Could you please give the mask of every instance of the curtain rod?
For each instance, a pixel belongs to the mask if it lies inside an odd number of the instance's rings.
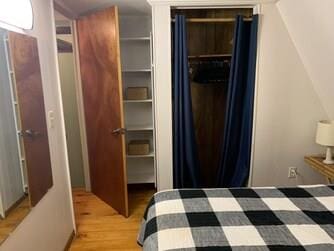
[[[188,58],[191,59],[209,58],[213,58],[226,57],[232,57],[232,54],[206,54],[204,55],[189,55]]]
[[[235,18],[188,18],[187,17],[186,22],[197,23],[218,23],[231,22],[235,22]],[[244,18],[244,21],[252,21],[252,18]],[[172,19],[172,22],[175,22],[175,19]]]
[[[212,6],[212,5],[209,6],[203,5],[199,6],[176,6],[170,7],[174,10],[183,9],[188,10],[199,9],[203,10],[208,9],[216,9],[220,10],[225,9],[249,9],[253,10],[255,6],[251,5],[215,5]]]

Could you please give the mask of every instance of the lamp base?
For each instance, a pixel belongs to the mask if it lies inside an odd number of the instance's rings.
[[[332,152],[330,147],[327,147],[326,155],[326,159],[322,161],[324,162],[323,163],[331,165],[332,164],[334,164],[334,160],[332,158]]]
[[[324,162],[322,163],[330,165],[334,164],[334,161],[332,160],[327,161],[326,159],[322,161]]]

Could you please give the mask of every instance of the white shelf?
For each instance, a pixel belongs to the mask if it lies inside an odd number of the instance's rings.
[[[152,125],[153,123],[153,111],[152,102],[139,102],[135,103],[124,103],[124,109],[125,115],[124,113],[125,124],[126,126],[137,125]]]
[[[119,39],[122,41],[129,41],[127,42],[134,41],[150,41],[150,37],[148,35],[147,37],[143,36],[144,37],[123,37]]]
[[[125,69],[121,71],[124,73],[129,73],[144,72],[151,72],[151,69],[149,68],[145,69]]]
[[[154,159],[152,158],[142,158],[138,159],[134,158],[131,158],[127,160],[127,165],[128,183],[132,184],[137,183],[155,183],[155,174]]]
[[[126,129],[128,132],[143,131],[153,131],[153,126],[151,125],[128,125],[126,128]]]
[[[143,100],[123,100],[124,103],[152,103],[152,99],[145,99]]]
[[[131,155],[127,154],[126,157],[129,158],[154,158],[154,153],[153,151],[148,154],[146,155]]]
[[[130,175],[128,175],[128,184],[138,184],[151,183],[155,183],[155,177],[154,173],[150,174],[142,174],[134,176]]]

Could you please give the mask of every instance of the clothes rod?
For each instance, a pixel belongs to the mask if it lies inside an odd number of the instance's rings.
[[[189,55],[188,58],[191,59],[211,58],[229,57],[232,57],[232,54],[207,54],[203,55]]]
[[[195,23],[220,23],[231,22],[235,22],[236,19],[234,18],[188,18],[187,17],[186,22]],[[252,21],[252,18],[245,18],[242,20],[247,21]],[[172,22],[175,22],[175,19],[172,19]]]

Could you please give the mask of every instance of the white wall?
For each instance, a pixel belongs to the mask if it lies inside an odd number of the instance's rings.
[[[333,20],[334,0],[306,0],[300,1],[280,0],[277,5],[280,12],[300,56],[311,79],[315,89],[318,94],[323,105],[330,118],[334,120],[334,72],[333,68],[334,64],[334,35]]]
[[[264,4],[262,8],[261,24],[259,31],[260,38],[259,49],[259,74],[255,139],[253,179],[253,186],[308,184],[324,182],[324,179],[310,169],[303,161],[304,155],[318,153],[324,150],[315,144],[315,133],[317,120],[324,119],[328,117],[317,94],[314,89],[312,82],[307,72],[276,6],[272,4]],[[300,177],[296,180],[287,178],[289,166],[298,166]]]
[[[257,186],[278,185],[276,186],[318,183],[323,183],[324,179],[304,163],[304,155],[319,153],[324,150],[315,144],[315,134],[317,120],[329,118],[323,106],[321,100],[313,85],[312,79],[305,68],[303,63],[277,8],[275,1],[253,0],[255,1],[242,1],[216,0],[211,2],[216,5],[241,3],[248,4],[262,3],[260,8],[261,14],[261,24],[259,28],[259,68],[257,92],[257,111],[255,120],[256,124],[255,128],[252,185]],[[169,5],[192,5],[195,1],[187,0],[180,1],[148,0],[153,6],[153,19],[155,68],[156,118],[157,144],[158,190],[172,188],[172,154],[171,149],[172,129],[170,121],[171,117],[170,40],[169,28],[170,22]],[[299,179],[288,179],[288,170],[290,166],[298,167]],[[207,1],[196,1],[196,5],[207,5]]]
[[[55,43],[55,31],[53,21],[53,9],[51,0],[32,0],[34,9],[35,19],[34,29],[27,33],[38,38],[38,42],[40,59],[46,109],[46,111],[54,110],[55,120],[54,127],[50,129],[50,124],[48,120],[49,130],[49,136],[53,176],[54,185],[36,206],[32,210],[31,212],[9,237],[0,247],[0,251],[58,251],[63,250],[68,239],[74,227],[73,220],[72,206],[69,182],[67,158],[64,129],[64,124],[62,116],[62,109],[60,93],[60,85],[57,70],[57,57]],[[0,24],[1,28],[6,25]]]
[[[80,135],[80,130],[78,114],[76,92],[75,80],[75,76],[74,57],[72,52],[70,53],[58,53],[59,70],[61,85],[65,124],[68,153],[70,171],[71,181],[72,187],[85,187],[83,167],[82,150]],[[72,37],[72,35],[67,35],[67,41],[71,41],[68,37]]]

